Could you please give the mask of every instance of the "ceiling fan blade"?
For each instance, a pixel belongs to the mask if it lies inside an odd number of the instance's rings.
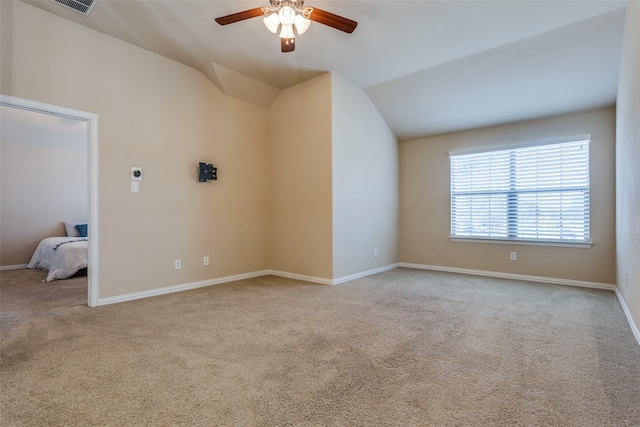
[[[295,39],[293,38],[288,39],[284,38],[281,38],[281,50],[283,53],[295,51]]]
[[[354,31],[357,25],[357,22],[352,20],[314,7],[309,17],[310,20],[323,24],[342,31],[350,34]]]
[[[256,17],[265,15],[263,8],[256,8],[247,10],[229,15],[216,18],[215,21],[221,25],[225,25]]]

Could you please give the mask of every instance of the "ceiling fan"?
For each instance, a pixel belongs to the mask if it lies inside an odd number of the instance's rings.
[[[218,24],[225,25],[256,17],[263,16],[263,21],[268,30],[275,34],[280,27],[281,52],[290,52],[295,50],[295,33],[302,34],[309,28],[311,20],[351,34],[355,29],[358,22],[314,7],[304,7],[304,0],[270,0],[271,7],[262,7],[251,9],[214,19]]]

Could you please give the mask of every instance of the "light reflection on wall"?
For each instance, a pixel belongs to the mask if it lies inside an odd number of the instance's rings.
[[[5,142],[20,143],[61,148],[87,152],[87,123],[83,121],[10,107],[0,106],[0,141]]]

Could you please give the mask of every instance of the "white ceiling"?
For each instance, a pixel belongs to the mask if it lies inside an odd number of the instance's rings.
[[[505,0],[441,1],[341,1],[307,0],[304,6],[313,6],[358,21],[358,28],[350,35],[314,22],[308,32],[296,38],[296,52],[282,54],[277,36],[267,31],[259,17],[226,26],[215,24],[216,17],[269,4],[268,0],[219,1],[215,0],[99,0],[88,17],[46,0],[23,0],[42,9],[199,69],[227,93],[261,105],[265,105],[264,89],[273,93],[328,71],[334,72],[364,88],[397,137],[402,141],[450,132],[607,106],[615,104],[626,0],[586,1]],[[225,86],[223,74],[249,77],[243,83],[244,91]],[[256,99],[247,94],[246,87],[255,88]]]

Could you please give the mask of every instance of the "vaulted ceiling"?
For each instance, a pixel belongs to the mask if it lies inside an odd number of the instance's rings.
[[[278,36],[267,31],[259,17],[221,27],[213,20],[217,17],[270,4],[267,0],[220,1],[214,0],[98,0],[88,17],[47,0],[23,0],[28,3],[80,24],[152,51],[202,71],[227,94],[267,107],[281,90],[328,71],[334,72],[360,86],[365,90],[400,141],[457,131],[614,105],[616,97],[618,73],[627,0],[582,1],[500,0],[447,1],[341,1],[307,0],[304,6],[312,6],[356,20],[359,26],[351,35],[314,22],[306,33],[297,37],[295,52],[281,53]]]

